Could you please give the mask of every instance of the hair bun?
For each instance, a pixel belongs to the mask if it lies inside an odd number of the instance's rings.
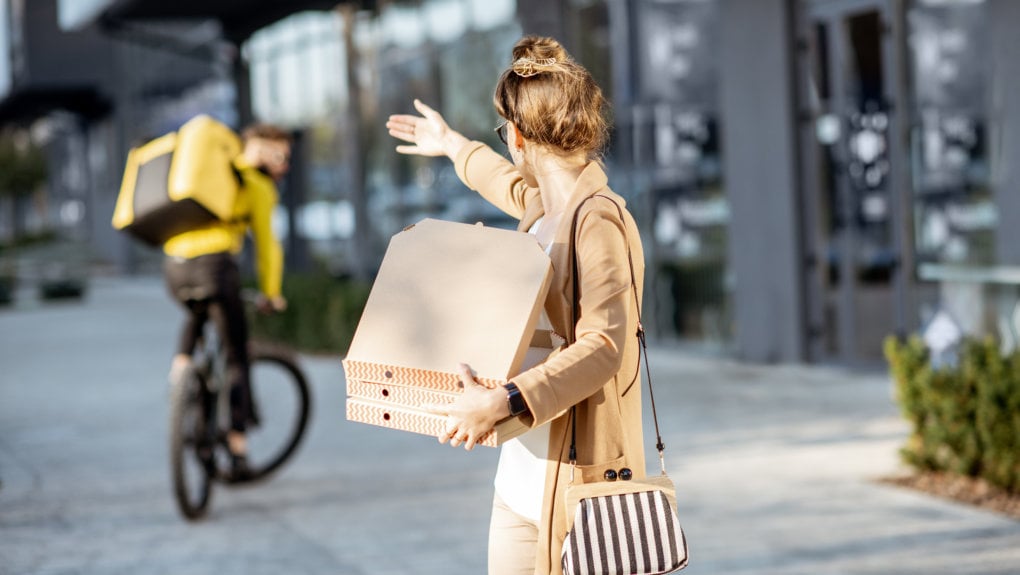
[[[538,62],[550,60],[554,60],[560,62],[565,62],[570,60],[569,55],[560,43],[553,38],[530,35],[519,40],[512,50],[512,56],[514,61],[522,59],[527,59]]]
[[[608,121],[604,115],[605,99],[597,84],[585,68],[572,59],[560,43],[551,37],[526,36],[515,44],[510,65],[501,75],[493,95],[494,106],[499,116],[513,122],[518,132],[528,141],[567,154],[582,153],[590,160],[598,159],[608,136]]]

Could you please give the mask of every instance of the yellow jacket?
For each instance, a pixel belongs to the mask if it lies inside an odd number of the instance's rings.
[[[577,404],[577,480],[587,482],[601,480],[606,469],[631,468],[636,479],[646,476],[641,414],[641,387],[637,336],[637,307],[634,301],[627,250],[631,251],[639,299],[643,289],[644,261],[639,231],[631,215],[624,209],[622,222],[615,206],[607,199],[594,199],[581,206],[578,220],[576,245],[580,284],[580,317],[576,326],[576,342],[552,353],[545,362],[513,378],[533,414],[527,423],[533,427],[551,420],[548,466],[535,569],[536,575],[561,574],[560,553],[566,530],[566,513],[563,495],[569,480],[570,407]],[[478,141],[463,147],[455,160],[455,170],[463,182],[501,210],[520,220],[518,231],[527,231],[544,213],[538,188],[529,187],[515,167],[506,159]],[[625,209],[625,201],[609,189],[606,175],[597,163],[589,163],[578,180],[549,252],[553,267],[553,280],[544,305],[555,332],[565,335],[575,328],[571,323],[573,283],[569,245],[572,216],[584,199],[595,194],[608,197]]]
[[[280,295],[283,266],[283,250],[272,229],[271,219],[278,200],[277,190],[274,182],[270,177],[245,162],[243,158],[238,158],[234,163],[241,176],[242,182],[230,221],[216,222],[203,228],[178,234],[163,244],[165,255],[189,259],[208,254],[224,252],[238,254],[242,251],[246,232],[251,229],[256,252],[256,264],[260,289],[265,296],[270,298]]]

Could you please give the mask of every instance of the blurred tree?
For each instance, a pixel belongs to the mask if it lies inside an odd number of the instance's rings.
[[[23,199],[33,193],[47,178],[47,165],[44,151],[30,140],[27,133],[8,131],[0,132],[0,198],[10,198],[11,209],[9,214],[13,240],[19,239],[21,228],[20,207]]]

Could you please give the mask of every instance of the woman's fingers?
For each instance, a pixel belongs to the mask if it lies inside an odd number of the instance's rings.
[[[455,427],[454,429],[448,430],[442,435],[438,439],[439,443],[441,444],[449,442],[452,448],[458,446],[457,439],[457,430]]]
[[[421,118],[418,116],[407,114],[394,114],[389,116],[387,123],[387,127],[391,124],[413,124]]]
[[[397,129],[413,131],[414,128],[422,118],[410,115],[391,115],[386,122],[386,127],[392,129],[396,128]]]
[[[459,377],[465,389],[470,386],[475,385],[480,385],[475,378],[475,373],[469,365],[462,362],[459,366]]]
[[[448,430],[439,439],[440,444],[448,441],[451,447],[457,447],[463,444],[465,449],[470,451],[477,443],[480,438],[480,436],[461,430],[459,427]]]
[[[443,433],[438,436],[439,443],[443,443],[450,442],[451,446],[456,447],[455,439],[459,432],[459,420],[450,415],[452,404],[439,404],[429,403],[419,406],[426,412],[447,417],[447,424]]]
[[[413,154],[427,156],[453,155],[455,146],[460,145],[467,142],[466,138],[450,129],[440,113],[418,100],[414,99],[414,106],[421,115],[396,114],[389,116],[386,126],[391,136],[415,145],[397,147],[397,152],[403,154]]]
[[[412,121],[394,120],[392,116],[386,125],[390,135],[399,139],[411,142],[415,142],[416,136],[416,124]]]
[[[462,395],[457,401],[447,404],[426,403],[421,405],[421,409],[430,413],[447,417],[444,432],[437,437],[439,443],[449,443],[451,447],[457,447],[463,445],[466,450],[471,450],[488,430],[472,431],[472,429],[481,427],[471,415],[470,404],[463,404],[464,398]],[[476,380],[474,372],[469,365],[461,363],[458,367],[458,376],[465,389],[476,387],[482,387]]]
[[[415,107],[424,117],[434,121],[442,121],[441,115],[433,109],[422,102],[418,99],[415,99],[413,103]]]
[[[440,443],[444,443],[449,442],[452,447],[457,447],[463,440],[462,438],[468,435],[460,430],[460,420],[448,415],[446,428],[444,432],[438,439]]]

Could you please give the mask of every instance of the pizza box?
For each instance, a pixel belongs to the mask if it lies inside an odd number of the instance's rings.
[[[461,362],[471,366],[480,384],[496,388],[535,362],[529,357],[546,354],[552,350],[535,347],[537,323],[552,279],[552,263],[533,235],[515,231],[426,218],[395,235],[390,241],[343,365],[347,384],[347,416],[348,420],[434,436],[445,429],[445,417],[421,410],[424,403],[442,403],[454,400],[462,390],[457,368]],[[480,444],[494,446],[528,430],[519,420],[512,418],[500,423]]]

